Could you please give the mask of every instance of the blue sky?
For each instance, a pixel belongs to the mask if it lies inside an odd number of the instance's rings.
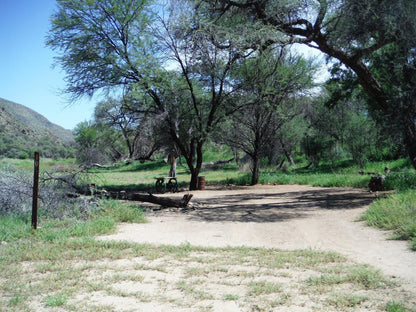
[[[65,87],[64,80],[64,74],[59,67],[52,68],[54,53],[51,49],[45,46],[45,39],[49,26],[50,15],[55,11],[56,0],[0,0],[0,97],[26,106],[41,114],[54,123],[71,130],[80,122],[90,119],[96,102],[87,99],[70,105],[67,95],[62,95],[61,90]]]

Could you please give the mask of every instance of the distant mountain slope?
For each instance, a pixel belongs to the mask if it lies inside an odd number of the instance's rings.
[[[45,157],[64,157],[68,153],[65,149],[70,147],[74,143],[74,138],[71,131],[52,123],[42,115],[29,108],[19,104],[0,98],[0,156],[13,157],[17,157],[23,153],[30,154],[35,150],[39,150],[43,153]]]

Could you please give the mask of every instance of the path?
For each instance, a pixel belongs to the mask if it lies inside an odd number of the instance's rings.
[[[367,263],[382,270],[385,274],[402,278],[410,283],[412,288],[416,287],[416,252],[410,251],[407,242],[389,240],[390,234],[367,226],[362,222],[356,221],[374,199],[374,195],[362,190],[343,188],[319,188],[307,186],[292,185],[242,187],[230,190],[216,190],[194,191],[193,202],[202,203],[198,209],[184,213],[178,212],[160,211],[149,214],[148,218],[150,222],[146,224],[122,224],[116,234],[100,237],[106,240],[124,240],[143,243],[168,244],[175,245],[189,243],[193,245],[218,247],[229,246],[244,246],[288,249],[304,249],[308,248],[338,252],[361,263]],[[178,193],[173,196],[182,197],[184,193]]]

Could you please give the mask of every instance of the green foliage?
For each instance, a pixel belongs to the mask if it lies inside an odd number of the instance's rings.
[[[19,153],[17,158],[20,159],[25,159],[29,158],[29,154],[26,152],[21,152]]]
[[[123,156],[126,149],[121,138],[122,137],[120,132],[113,128],[94,123],[93,121],[86,121],[78,124],[74,130],[75,140],[77,144],[77,159],[80,164],[90,165],[94,163],[107,163],[116,161]]]
[[[410,189],[416,190],[416,173],[412,170],[406,170],[408,171],[392,172],[385,177],[384,185],[385,189],[392,190],[402,191]]]

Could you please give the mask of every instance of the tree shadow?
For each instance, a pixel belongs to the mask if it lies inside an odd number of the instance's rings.
[[[272,192],[260,194],[247,192],[243,194],[237,194],[222,196],[207,199],[195,200],[202,204],[195,212],[189,215],[189,220],[212,222],[255,222],[259,223],[278,222],[295,219],[308,217],[314,211],[325,209],[326,210],[334,210],[357,209],[368,205],[374,200],[374,196],[369,193],[345,190],[346,189],[318,189],[309,191],[278,193],[272,193]]]

